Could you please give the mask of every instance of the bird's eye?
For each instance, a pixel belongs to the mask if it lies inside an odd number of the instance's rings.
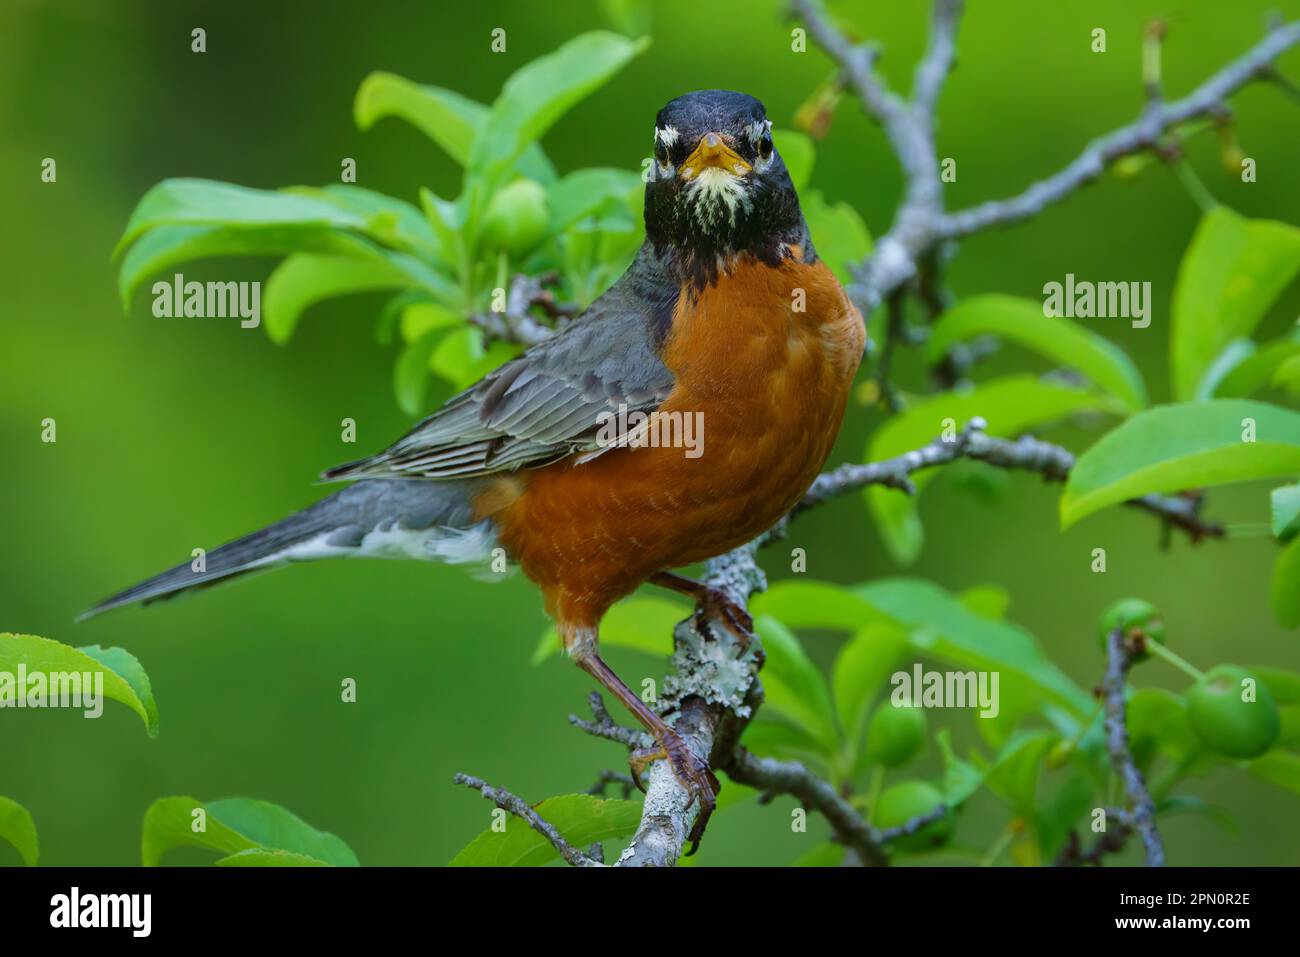
[[[770,133],[765,133],[759,144],[759,153],[762,159],[766,160],[771,156],[774,146],[772,137]]]
[[[666,167],[669,161],[669,153],[666,145],[661,142],[657,142],[655,148],[655,157],[659,164]]]

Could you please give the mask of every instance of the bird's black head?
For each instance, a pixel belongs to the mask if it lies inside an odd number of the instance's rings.
[[[688,93],[669,102],[656,117],[654,151],[645,197],[646,234],[659,253],[673,255],[689,274],[711,277],[735,255],[748,252],[774,264],[789,255],[790,246],[804,242],[805,228],[794,186],[772,140],[771,126],[762,103],[749,95],[728,91],[713,90]]]

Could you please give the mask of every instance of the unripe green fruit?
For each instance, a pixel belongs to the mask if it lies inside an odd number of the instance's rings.
[[[917,780],[908,780],[886,789],[880,796],[875,805],[873,816],[875,826],[883,830],[901,826],[913,819],[931,812],[943,802],[943,794],[928,782]],[[890,842],[891,847],[914,850],[940,846],[951,838],[953,830],[953,814],[951,808],[943,817],[926,825],[916,833]]]
[[[903,766],[919,754],[927,739],[927,723],[923,710],[915,707],[896,707],[891,701],[886,701],[877,707],[869,722],[866,733],[866,757],[872,762],[892,768]]]
[[[1277,707],[1269,691],[1254,675],[1239,666],[1224,664],[1212,668],[1187,694],[1190,721],[1197,736],[1212,752],[1232,758],[1252,758],[1261,755],[1275,743],[1280,734],[1280,719]],[[1242,700],[1244,679],[1254,679],[1255,701]]]
[[[1144,600],[1136,598],[1129,598],[1118,601],[1107,610],[1100,621],[1098,638],[1101,649],[1106,650],[1110,633],[1119,628],[1126,638],[1133,629],[1141,630],[1147,640],[1165,644],[1165,625],[1161,615],[1154,605]],[[1150,654],[1144,650],[1134,657],[1135,661],[1145,660]]]
[[[490,250],[503,249],[515,256],[525,253],[535,246],[546,236],[549,223],[549,212],[545,191],[538,183],[528,179],[518,179],[498,191],[490,201],[482,222],[481,236],[484,247]]]

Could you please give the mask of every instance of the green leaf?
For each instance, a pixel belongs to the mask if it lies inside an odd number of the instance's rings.
[[[436,327],[426,330],[404,348],[394,368],[394,394],[400,409],[409,416],[419,416],[425,409],[430,374],[429,363],[433,351],[440,339],[447,334],[447,327]]]
[[[1249,669],[1266,686],[1278,705],[1300,705],[1300,674],[1281,668],[1270,666],[1257,666]]]
[[[147,675],[135,657],[121,648],[102,648],[94,645],[77,649],[49,639],[25,634],[1,633],[0,638],[0,671],[14,676],[22,664],[29,676],[38,672],[45,675],[99,673],[103,675],[103,696],[125,705],[138,714],[144,723],[150,737],[156,737],[158,732],[158,714]],[[14,684],[0,682],[0,695],[14,694]]]
[[[266,801],[243,798],[226,798],[207,803],[209,816],[265,849],[280,850],[307,856],[334,866],[359,866],[356,856],[348,846],[337,836],[316,829],[283,807]]]
[[[839,740],[828,686],[822,674],[807,656],[796,636],[781,622],[767,615],[756,615],[754,627],[762,642],[766,660],[761,676],[766,696],[766,707],[783,713],[813,735],[827,753],[835,751]]]
[[[101,664],[124,682],[143,708],[146,725],[151,736],[157,736],[159,717],[149,678],[139,660],[131,653],[119,647],[104,648],[97,645],[76,649]],[[107,673],[105,679],[105,694],[112,697],[108,689]]]
[[[392,261],[301,253],[296,253],[285,259],[268,278],[264,292],[263,310],[265,327],[272,341],[282,345],[291,337],[303,313],[313,304],[340,295],[389,289],[401,289],[415,285],[411,277]]]
[[[284,192],[317,199],[333,204],[363,219],[366,236],[391,247],[403,248],[424,254],[442,255],[442,243],[421,210],[407,202],[351,184],[335,183],[322,188],[302,187],[289,187]]]
[[[1049,860],[1055,858],[1064,846],[1070,833],[1088,814],[1096,804],[1093,784],[1084,773],[1073,773],[1049,795],[1044,798],[1033,810],[1033,820],[1041,857]]]
[[[999,673],[1001,695],[1014,694],[1017,683],[1031,690],[1037,699],[1056,702],[1077,718],[1091,712],[1093,701],[1047,658],[1033,636],[1016,625],[989,620],[970,611],[945,590],[927,581],[902,578],[886,578],[853,588],[855,592],[885,613],[909,628],[909,646],[917,653],[966,668]]]
[[[624,837],[635,832],[641,817],[641,803],[637,801],[603,799],[587,794],[571,794],[546,799],[536,806],[537,813],[557,829],[569,844],[578,847],[587,847],[594,843]],[[510,867],[539,866],[559,858],[558,853],[546,839],[518,817],[507,816],[505,831],[484,830],[449,862],[451,866],[505,866]]]
[[[777,151],[785,165],[797,192],[802,193],[809,181],[814,167],[816,150],[812,138],[806,134],[792,129],[775,129],[773,133],[773,140]]]
[[[1210,804],[1202,799],[1192,795],[1180,794],[1168,796],[1156,806],[1156,815],[1161,816],[1184,814],[1193,814],[1207,818],[1232,836],[1240,836],[1240,827],[1232,814],[1221,806]]]
[[[856,753],[861,732],[873,699],[897,667],[907,644],[906,636],[897,625],[881,623],[867,626],[841,647],[832,670],[832,685],[838,720],[851,750]]]
[[[1279,715],[1281,730],[1275,746],[1282,748],[1293,748],[1300,747],[1300,706],[1291,705],[1279,707]]]
[[[1300,794],[1300,754],[1274,749],[1249,763],[1248,767],[1251,772],[1264,780],[1281,788]]]
[[[36,866],[39,858],[39,841],[33,818],[26,808],[9,798],[0,795],[0,838],[8,842],[17,850],[25,865],[31,867]]]
[[[793,861],[791,866],[800,867],[838,867],[842,864],[845,853],[845,847],[841,844],[827,842],[818,845],[801,855]]]
[[[872,239],[864,221],[855,209],[845,202],[828,203],[820,191],[812,190],[802,195],[802,207],[817,254],[832,270],[840,281],[847,283],[851,278],[850,267],[861,262],[872,251]]]
[[[1173,296],[1170,346],[1172,382],[1176,399],[1192,399],[1204,372],[1227,344],[1237,338],[1249,338],[1283,289],[1292,281],[1300,267],[1300,230],[1285,223],[1244,218],[1220,205],[1204,215],[1181,262]]]
[[[767,615],[777,619],[790,628],[817,628],[846,631],[852,633],[874,623],[889,624],[888,619],[876,608],[848,589],[840,585],[801,578],[793,578],[777,582],[766,591],[754,596],[750,603],[751,614]]]
[[[1271,524],[1273,535],[1281,541],[1289,541],[1300,529],[1300,484],[1276,487],[1270,492]]]
[[[222,799],[206,803],[191,797],[169,797],[156,800],[146,812],[142,830],[142,862],[144,866],[157,866],[166,852],[178,847],[193,846],[215,851],[224,856],[216,864],[227,866],[359,866],[355,854],[337,836],[315,829],[283,807],[264,801],[241,798]]]
[[[252,228],[296,226],[301,227],[333,227],[343,229],[364,229],[365,219],[334,203],[292,193],[248,188],[204,179],[167,179],[152,187],[138,203],[116,248],[114,256],[147,231],[162,226],[222,226]]]
[[[220,859],[215,862],[218,867],[329,867],[328,863],[309,856],[297,854],[292,852],[258,847],[245,850]]]
[[[1123,351],[1105,338],[1068,319],[1045,315],[1042,304],[1022,298],[1003,295],[981,295],[962,301],[939,317],[927,344],[928,359],[933,364],[939,363],[953,346],[980,335],[990,334],[1016,342],[1057,364],[1077,369],[1099,387],[1117,398],[1128,410],[1136,410],[1147,405],[1146,387],[1139,372]]]
[[[439,342],[430,359],[429,366],[437,375],[451,383],[457,392],[480,379],[489,372],[520,354],[524,348],[517,344],[495,341],[485,348],[482,330],[475,326],[466,326],[454,330]]]
[[[162,857],[167,851],[184,846],[199,847],[216,851],[224,855],[230,855],[256,847],[255,843],[209,815],[204,818],[194,813],[200,810],[207,811],[204,803],[195,798],[178,796],[158,799],[147,808],[142,827],[142,865],[146,867],[158,866]],[[200,825],[205,829],[195,831]]]
[[[359,86],[354,105],[354,119],[359,130],[366,131],[383,117],[398,117],[412,124],[449,154],[462,167],[467,164],[473,140],[486,119],[488,108],[452,90],[430,85],[421,86],[394,74],[380,71],[369,74]]]
[[[1126,723],[1129,734],[1131,751],[1140,767],[1147,767],[1156,754],[1162,754],[1174,760],[1180,760],[1203,748],[1191,727],[1186,701],[1182,696],[1164,689],[1142,688],[1133,691],[1126,703]]]
[[[945,770],[942,785],[945,803],[952,808],[958,808],[977,791],[984,781],[984,773],[973,764],[957,757],[951,745],[951,729],[944,728],[935,733],[934,738],[942,756]]]
[[[130,247],[119,270],[118,287],[124,311],[128,311],[135,292],[145,280],[179,263],[224,256],[280,256],[299,251],[351,256],[381,258],[381,251],[360,239],[331,227],[297,225],[248,229],[243,227],[168,225],[151,229]]]
[[[1060,503],[1061,522],[1064,529],[1102,508],[1144,495],[1244,481],[1290,476],[1300,472],[1300,414],[1280,407],[1244,400],[1213,400],[1154,407],[1137,414],[1101,438],[1075,462]],[[1244,420],[1255,420],[1255,442],[1243,441]]]
[[[961,592],[957,597],[961,604],[972,612],[984,618],[995,621],[1003,621],[1010,606],[1011,597],[1005,588],[993,585],[971,587]]]
[[[1057,738],[1053,733],[1042,731],[1015,733],[986,770],[984,780],[990,790],[1002,797],[1022,816],[1032,815],[1036,801],[1038,781],[1044,759]]]
[[[1213,385],[1212,396],[1224,398],[1245,398],[1276,385],[1277,376],[1288,362],[1300,354],[1300,333],[1294,332],[1256,347],[1253,342],[1248,343],[1251,351],[1234,364]]]
[[[1280,362],[1274,372],[1270,381],[1270,385],[1275,388],[1283,388],[1294,391],[1297,381],[1300,377],[1300,355],[1293,355]]]
[[[1283,626],[1289,628],[1300,628],[1300,537],[1291,540],[1275,559],[1271,580],[1270,593],[1270,603],[1275,619]]]
[[[783,715],[764,709],[746,727],[743,734],[744,745],[756,755],[786,760],[797,760],[826,777],[831,777],[832,755],[821,741]]]
[[[391,73],[377,72],[368,76],[359,87],[354,108],[355,120],[359,129],[366,130],[381,118],[392,116],[406,120],[440,146],[463,168],[468,164],[473,141],[488,120],[489,108],[451,90],[429,85],[419,85]],[[544,184],[555,180],[555,170],[537,144],[529,144],[517,164],[518,171]]]
[[[547,202],[550,212],[550,234],[560,233],[579,220],[594,214],[610,201],[622,202],[630,192],[640,187],[641,179],[637,174],[617,168],[587,168],[570,173],[552,185],[547,191]]]
[[[977,415],[986,419],[989,434],[1007,437],[1088,409],[1122,413],[1123,408],[1114,398],[1095,390],[1087,390],[1039,379],[1027,373],[993,379],[968,392],[943,394],[915,403],[883,424],[870,438],[863,459],[869,462],[888,459],[928,444],[942,434],[947,418],[960,427]],[[863,492],[889,552],[898,563],[911,564],[919,555],[924,537],[915,497],[875,485]],[[934,478],[934,470],[915,473],[911,478],[919,491]]]
[[[612,606],[600,623],[600,641],[602,646],[630,648],[658,656],[671,655],[673,650],[673,632],[676,625],[690,616],[692,610],[682,603],[658,597],[634,596]],[[532,664],[537,665],[562,649],[556,628],[550,627],[541,638],[532,658]]]
[[[466,165],[470,175],[480,178],[487,193],[493,191],[527,145],[540,139],[560,117],[578,102],[596,90],[650,44],[648,38],[634,41],[610,32],[594,31],[575,37],[555,51],[528,63],[508,79],[472,144]]]

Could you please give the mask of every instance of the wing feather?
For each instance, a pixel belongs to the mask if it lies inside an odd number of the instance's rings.
[[[673,387],[674,378],[658,354],[678,296],[678,286],[647,244],[621,279],[582,315],[568,323],[553,337],[536,345],[454,397],[382,453],[326,471],[325,480],[387,477],[443,479],[476,476],[543,464],[569,454],[595,451],[597,432],[605,415],[616,415],[619,410],[649,412],[660,406]]]

